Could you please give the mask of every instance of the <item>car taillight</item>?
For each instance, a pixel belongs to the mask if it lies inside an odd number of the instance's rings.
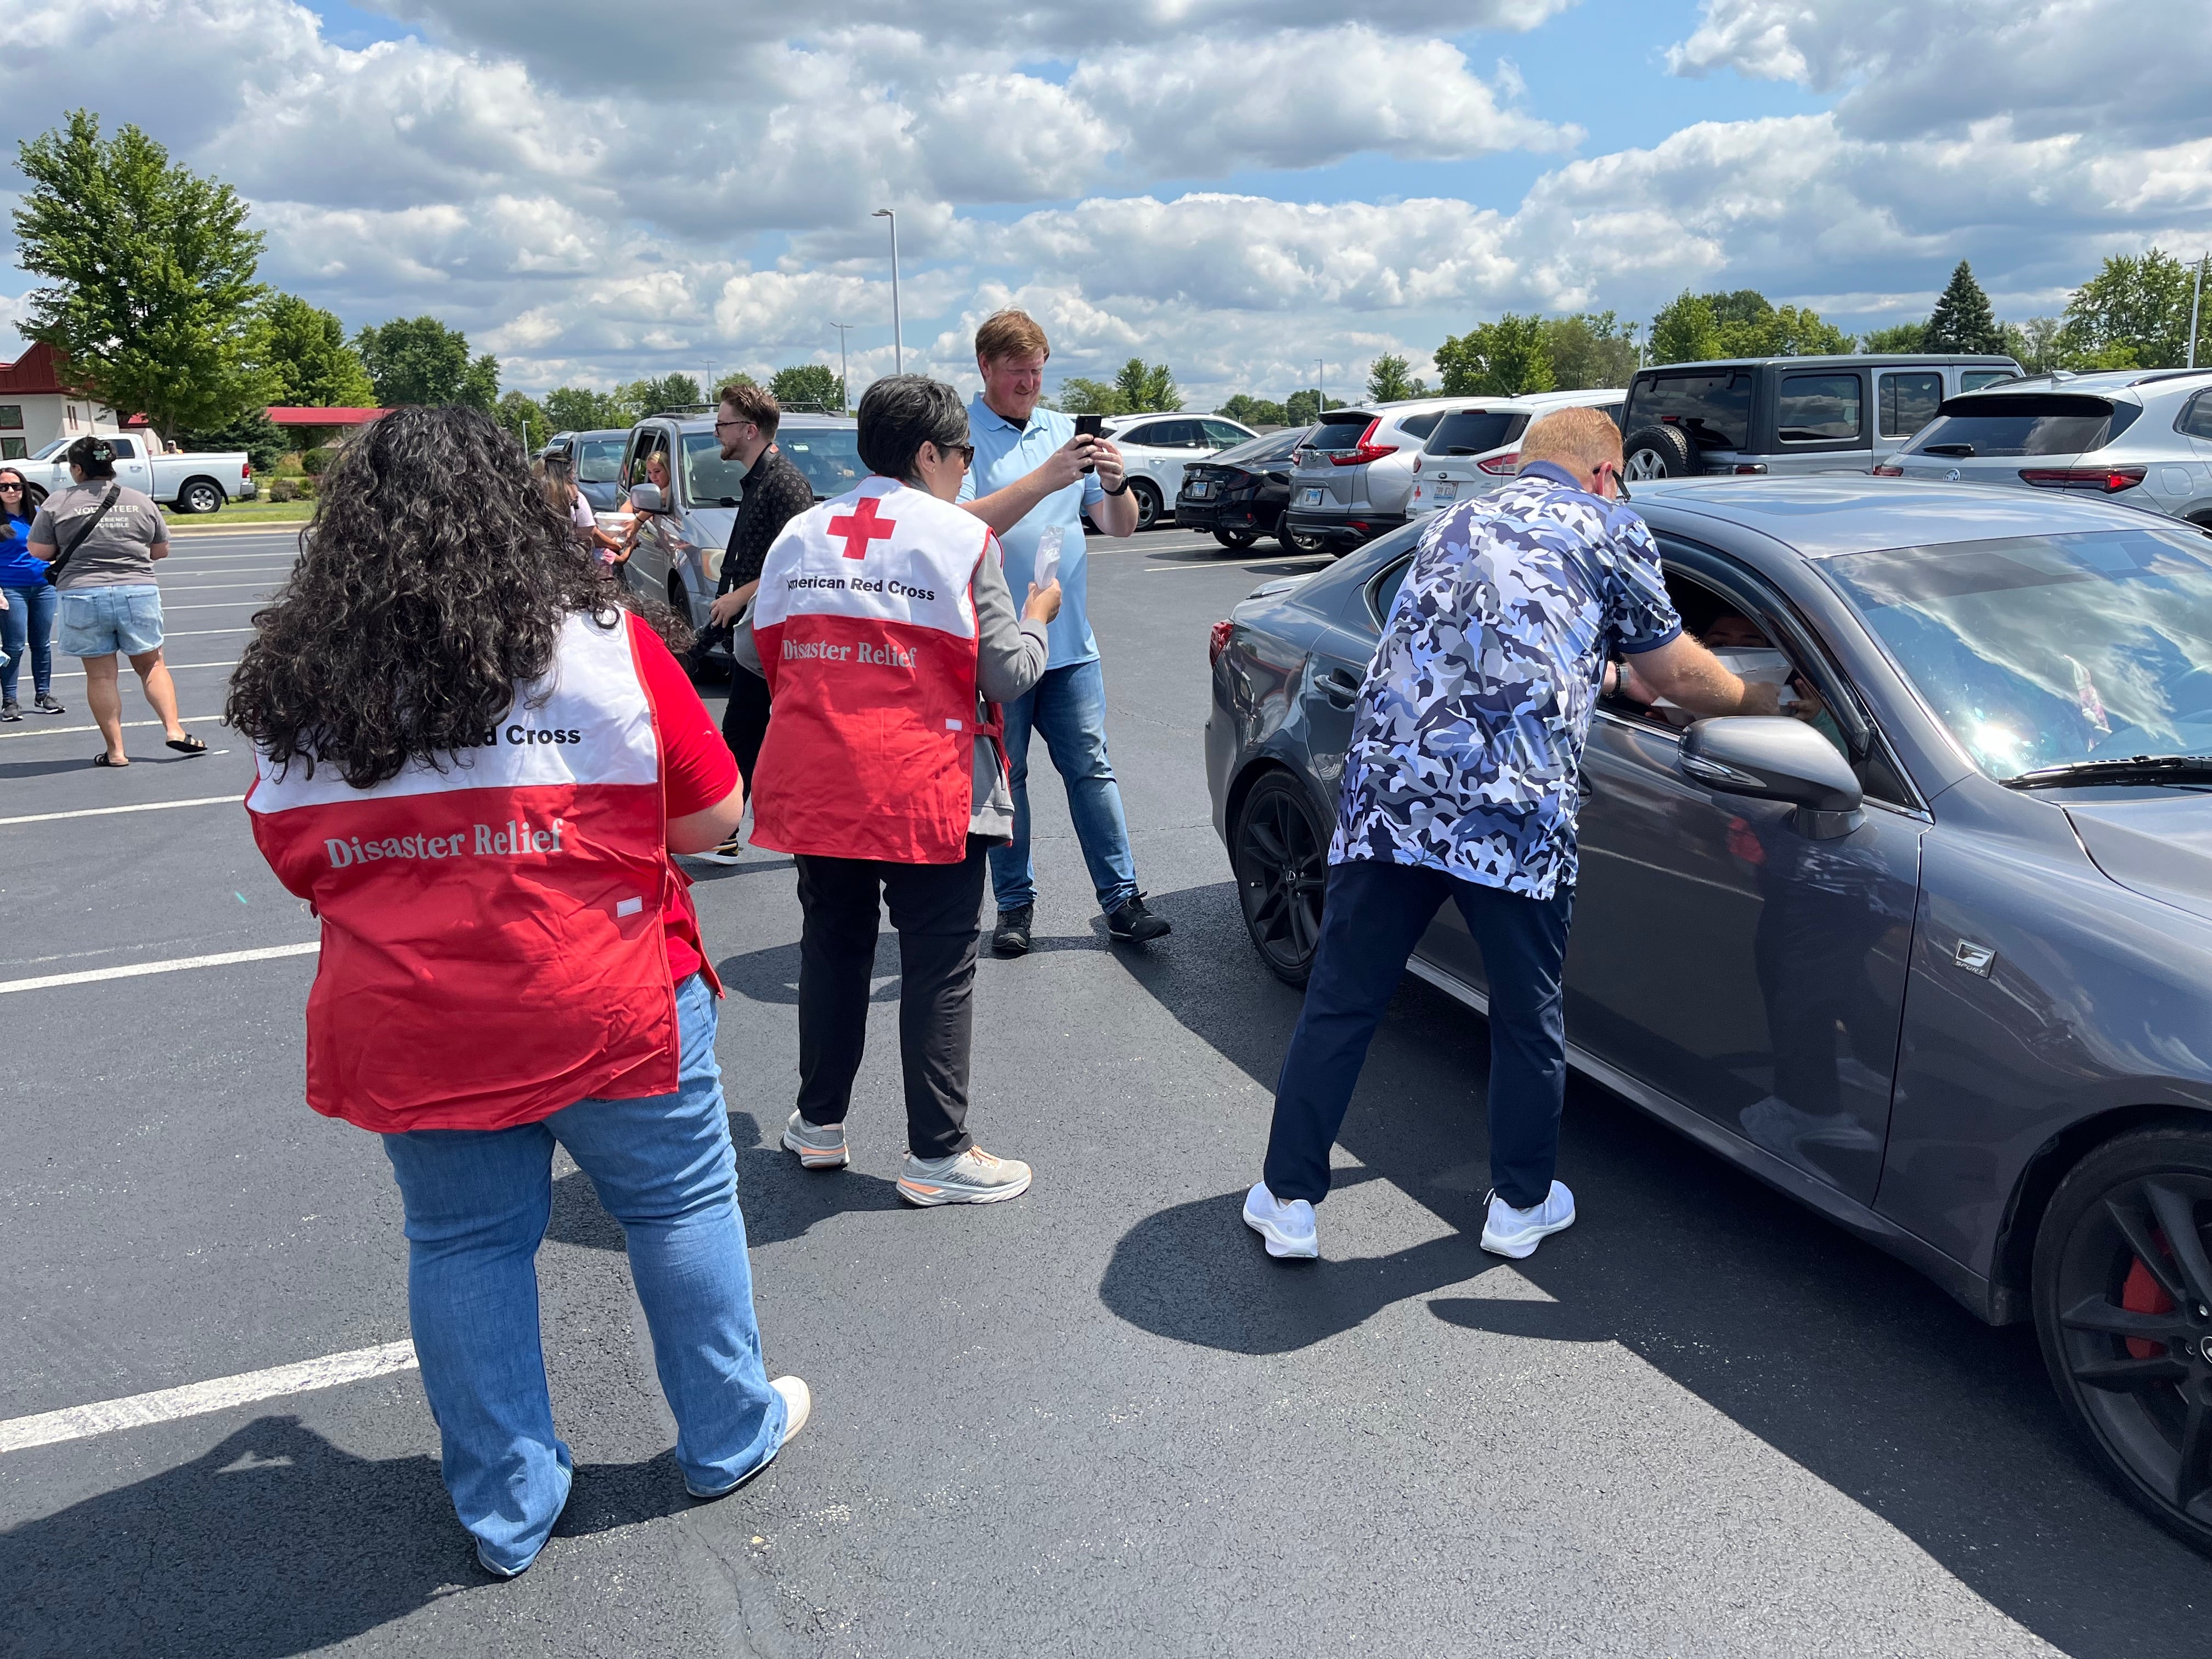
[[[1349,451],[1332,453],[1330,458],[1334,465],[1340,466],[1363,465],[1395,453],[1398,446],[1376,444],[1372,441],[1381,424],[1380,417],[1370,422],[1355,447]]]
[[[1515,476],[1518,472],[1519,453],[1516,452],[1477,461],[1478,470],[1494,477]]]
[[[1209,640],[1209,665],[1216,664],[1231,641],[1234,627],[1233,622],[1223,619],[1212,625]]]
[[[1877,465],[1871,469],[1871,476],[1881,477],[1897,477],[1904,476],[1901,466],[1892,464],[1885,464]]]
[[[2118,493],[2142,484],[2148,470],[2141,465],[2125,467],[2021,469],[2019,475],[2023,482],[2034,487],[2088,491],[2109,494]]]
[[[1423,459],[1421,455],[1417,454],[1413,464],[1413,471],[1417,475],[1421,471]]]
[[[249,459],[241,465],[241,481],[249,481],[252,475],[252,469]]]
[[[1737,475],[1764,475],[1769,471],[1765,463],[1737,463],[1729,471]]]

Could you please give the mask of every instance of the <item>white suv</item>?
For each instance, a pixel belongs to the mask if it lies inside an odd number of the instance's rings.
[[[1249,441],[1260,434],[1222,416],[1166,413],[1115,416],[1105,422],[1105,435],[1121,449],[1132,489],[1136,494],[1140,532],[1157,523],[1180,492],[1187,466],[1224,450]]]
[[[1518,444],[1528,424],[1543,415],[1565,407],[1593,406],[1603,409],[1618,424],[1626,394],[1620,388],[1534,394],[1491,400],[1447,413],[1413,460],[1413,483],[1407,514],[1410,520],[1422,517],[1462,500],[1493,492],[1518,474]]]

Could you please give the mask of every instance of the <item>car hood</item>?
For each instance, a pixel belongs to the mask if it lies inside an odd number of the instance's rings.
[[[2091,859],[2111,880],[2136,891],[2212,921],[2212,795],[2191,791],[2153,799],[2090,803],[2067,806],[2067,814]]]

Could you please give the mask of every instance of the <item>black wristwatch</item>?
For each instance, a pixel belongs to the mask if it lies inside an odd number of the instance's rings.
[[[1119,486],[1109,489],[1102,485],[1103,494],[1117,496],[1127,494],[1129,487],[1128,480],[1126,475]]]

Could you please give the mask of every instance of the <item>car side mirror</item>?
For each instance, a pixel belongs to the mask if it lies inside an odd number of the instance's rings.
[[[665,513],[668,510],[662,489],[659,486],[647,483],[634,484],[629,491],[630,507],[634,512]]]
[[[1685,776],[1709,788],[1758,799],[1787,802],[1796,807],[1796,829],[1809,840],[1833,839],[1850,834],[1863,820],[1863,788],[1836,747],[1806,722],[1783,716],[1735,716],[1698,720],[1688,728],[1680,749],[1678,763]]]

